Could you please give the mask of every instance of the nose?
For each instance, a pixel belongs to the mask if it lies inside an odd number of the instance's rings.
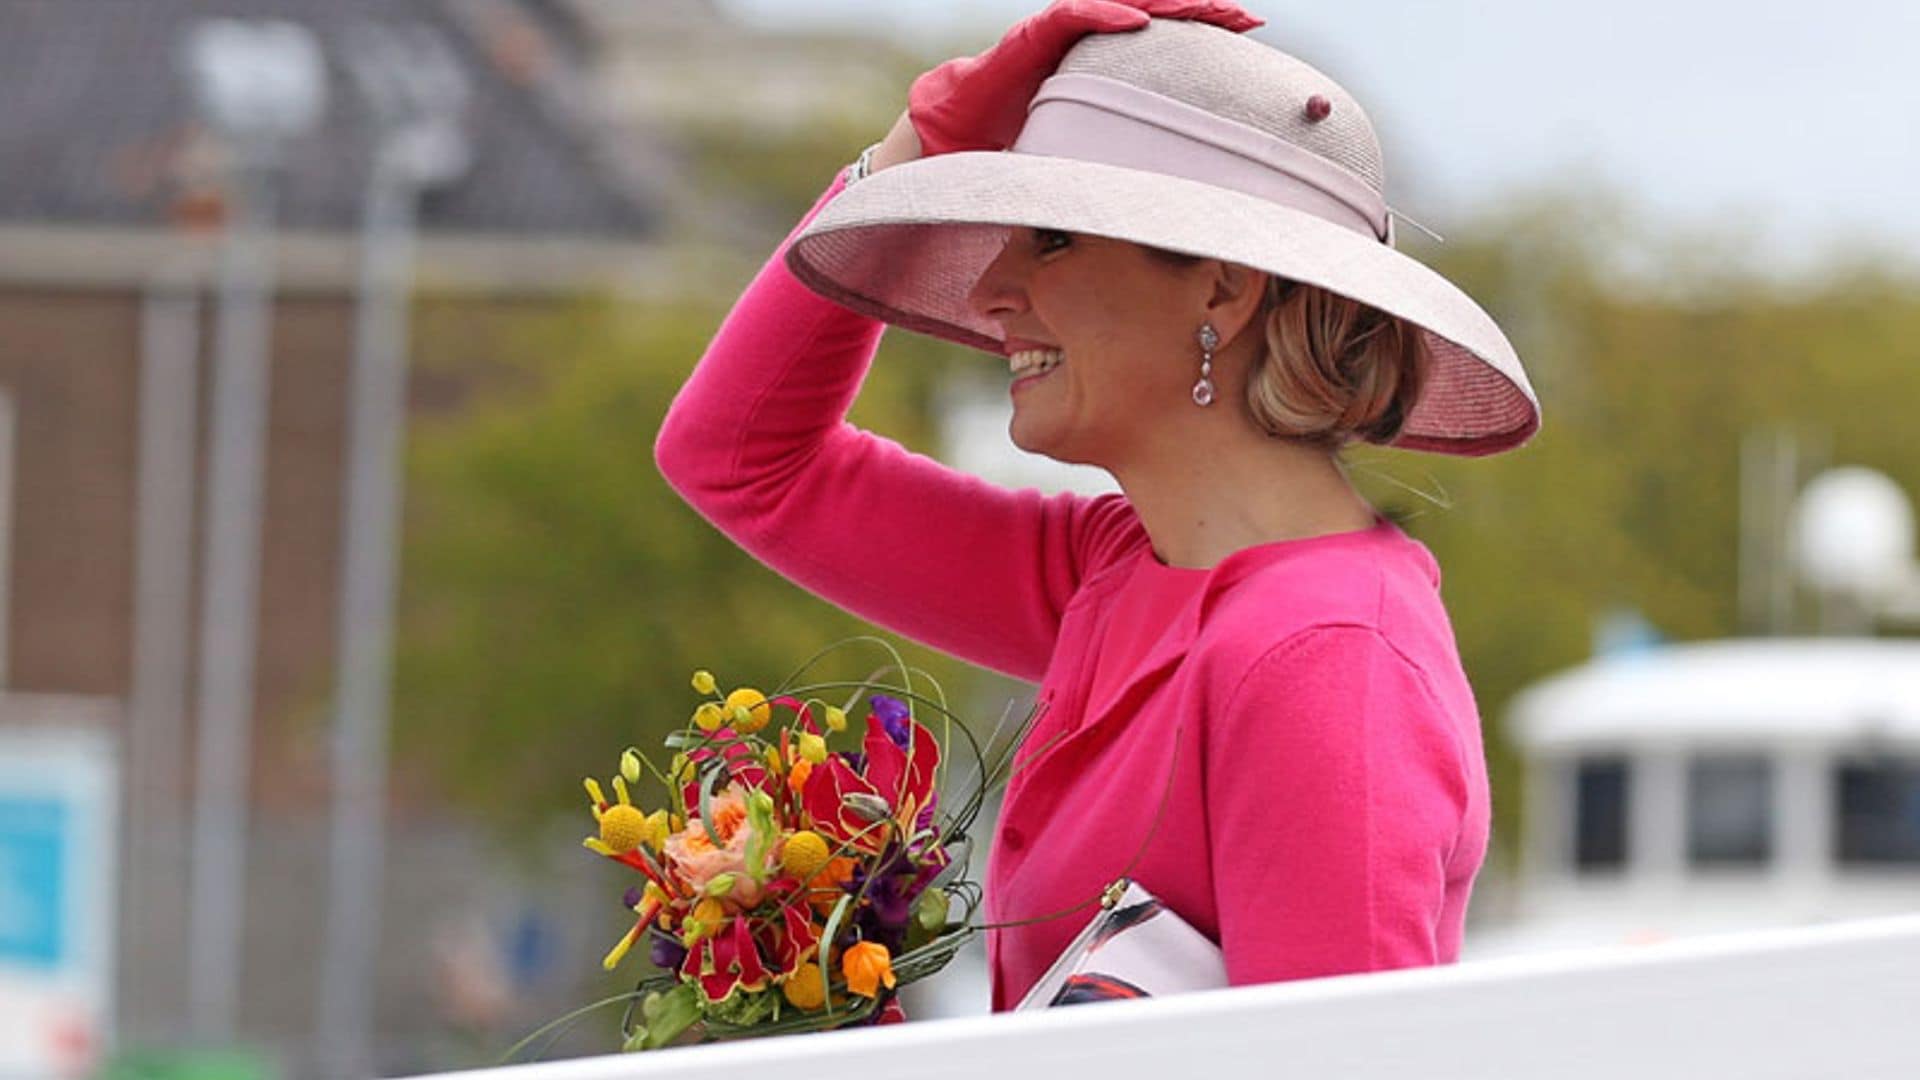
[[[1020,268],[1013,244],[1008,243],[982,273],[969,291],[968,302],[973,310],[985,317],[1000,320],[1025,312],[1027,304],[1023,272]]]

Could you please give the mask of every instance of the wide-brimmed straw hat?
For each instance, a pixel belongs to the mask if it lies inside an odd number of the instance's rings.
[[[802,282],[840,304],[902,327],[996,353],[1004,351],[1000,325],[969,306],[968,292],[1003,247],[1008,227],[1034,227],[1101,236],[1239,264],[1321,288],[1399,316],[1422,329],[1434,363],[1427,385],[1393,446],[1465,455],[1492,454],[1521,444],[1539,428],[1538,400],[1509,341],[1487,313],[1447,279],[1393,248],[1394,216],[1384,200],[1382,157],[1371,123],[1353,98],[1319,70],[1251,38],[1197,22],[1157,20],[1137,32],[1090,35],[1075,47],[1035,97],[1020,138],[1008,152],[950,152],[875,172],[836,197],[789,248],[788,265]]]

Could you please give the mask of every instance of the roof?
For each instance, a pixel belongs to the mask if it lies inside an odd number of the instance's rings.
[[[475,160],[463,179],[424,198],[419,224],[426,232],[571,235],[604,239],[637,239],[656,230],[660,214],[647,195],[606,161],[589,117],[571,114],[547,77],[572,66],[553,54],[567,46],[563,35],[543,32],[544,23],[512,2],[461,5],[435,0],[0,0],[0,217],[0,222],[120,227],[162,227],[174,217],[196,153],[205,149],[178,59],[182,37],[197,20],[222,17],[285,19],[313,32],[328,58],[328,106],[322,128],[289,148],[278,219],[285,228],[345,232],[357,227],[372,149],[371,118],[341,58],[350,33],[359,25],[426,27],[444,40],[472,86],[467,123]]]
[[[1528,752],[1589,748],[1625,749],[1653,745],[1878,744],[1920,748],[1920,639],[1728,639],[1666,646],[1594,661],[1539,681],[1516,698],[1509,714],[1512,737]]]

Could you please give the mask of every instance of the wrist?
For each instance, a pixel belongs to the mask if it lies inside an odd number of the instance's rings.
[[[903,112],[885,138],[874,147],[869,163],[869,172],[875,172],[922,156],[922,146],[918,135],[907,113]]]

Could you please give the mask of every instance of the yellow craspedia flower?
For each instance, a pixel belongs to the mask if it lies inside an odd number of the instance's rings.
[[[819,834],[809,830],[800,830],[788,837],[782,848],[780,859],[782,869],[788,874],[804,882],[810,881],[827,863],[831,853],[826,842]]]
[[[755,689],[743,687],[732,691],[725,699],[725,707],[740,733],[751,734],[764,728],[771,718],[772,710],[764,695]]]
[[[694,671],[691,680],[692,688],[697,692],[704,694],[710,694],[716,692],[717,684],[715,678],[710,671],[702,669]]]
[[[717,705],[711,702],[707,702],[700,705],[695,711],[693,717],[694,724],[702,731],[711,732],[717,730],[723,723],[727,714]]]
[[[824,711],[827,725],[830,730],[837,733],[845,730],[849,721],[844,710],[833,706],[828,706]]]
[[[601,813],[599,824],[600,840],[616,853],[630,852],[652,838],[653,828],[646,815],[633,806],[625,804],[613,804]]]
[[[824,978],[818,964],[809,963],[801,966],[782,984],[783,994],[788,1002],[798,1008],[811,1011],[819,1008],[824,1004],[825,996]]]
[[[815,765],[823,763],[828,755],[824,737],[808,732],[801,732],[797,738],[798,752],[802,760]]]
[[[635,807],[621,803],[615,803],[601,812],[601,844],[612,848],[613,853],[624,853],[653,840],[653,823]]]
[[[842,973],[850,992],[865,997],[877,997],[880,983],[891,989],[896,986],[896,978],[892,970],[890,953],[884,945],[874,942],[860,942],[848,948],[842,957]]]

